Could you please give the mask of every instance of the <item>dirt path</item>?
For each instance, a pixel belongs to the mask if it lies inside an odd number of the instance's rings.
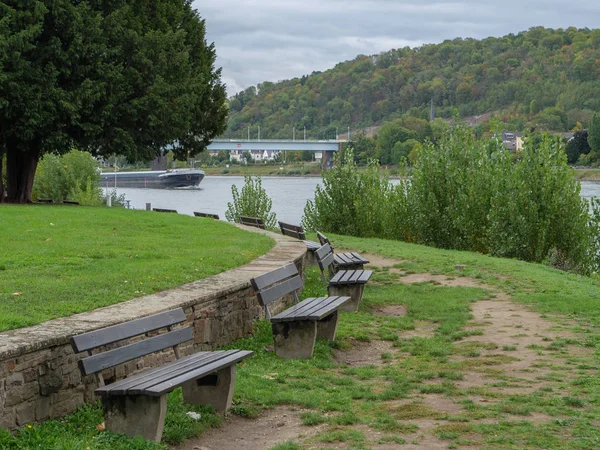
[[[368,448],[380,450],[395,449],[447,449],[450,441],[439,439],[433,431],[444,426],[455,426],[456,421],[445,420],[449,416],[461,416],[466,400],[491,408],[504,397],[514,394],[528,394],[546,387],[549,379],[560,377],[569,381],[576,376],[565,367],[565,360],[572,355],[588,356],[592,352],[570,343],[574,337],[569,331],[521,305],[512,302],[508,295],[496,292],[495,298],[472,304],[472,319],[465,330],[482,330],[482,334],[468,337],[454,344],[457,351],[450,359],[464,365],[464,377],[454,383],[469,394],[460,398],[460,402],[438,393],[414,393],[407,399],[385,402],[388,410],[400,414],[408,408],[418,406],[429,413],[420,417],[403,419],[403,424],[416,425],[415,432],[402,433],[403,443],[382,442],[382,433],[363,424],[352,426],[366,437]],[[188,442],[176,450],[225,450],[234,449],[263,450],[288,441],[307,443],[307,439],[322,430],[324,426],[304,426],[300,419],[301,409],[287,406],[264,411],[259,418],[251,420],[231,415],[221,428],[208,431],[198,439]],[[334,351],[334,361],[347,367],[372,366],[385,366],[393,361],[382,361],[380,354],[388,352],[398,356],[399,350],[389,341],[364,342],[354,341],[350,349]],[[441,285],[492,288],[467,277],[449,278],[441,275],[413,274],[400,277],[399,282],[414,283],[431,281]],[[523,415],[523,411],[503,411],[505,420],[525,420],[536,423],[545,423],[557,418],[537,413]],[[431,337],[435,330],[431,323],[417,323],[415,330],[399,332],[399,337]],[[406,307],[397,305],[381,307],[373,311],[376,315],[402,316],[406,314]],[[373,266],[388,267],[400,262],[367,254]],[[349,443],[308,444],[308,448],[349,448]],[[422,384],[437,384],[444,380],[434,378],[426,380]],[[477,448],[478,436],[472,435],[474,445],[454,448]],[[432,418],[431,410],[437,414],[441,419]],[[492,419],[481,419],[480,423],[490,423]]]

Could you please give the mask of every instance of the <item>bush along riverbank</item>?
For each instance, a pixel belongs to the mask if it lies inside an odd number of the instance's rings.
[[[331,345],[319,340],[312,360],[283,360],[273,355],[271,327],[267,322],[258,322],[254,336],[231,343],[231,348],[255,350],[255,355],[238,366],[234,406],[225,421],[210,410],[182,404],[179,390],[169,395],[165,433],[161,444],[118,436],[102,430],[102,414],[98,405],[86,406],[62,420],[24,427],[14,436],[0,431],[0,448],[15,449],[44,448],[88,448],[98,450],[166,449],[175,444],[182,450],[201,448],[230,448],[232,443],[274,450],[306,449],[325,446],[364,449],[409,444],[418,448],[461,447],[516,449],[596,449],[600,431],[594,424],[600,419],[600,386],[596,381],[600,363],[600,307],[597,302],[600,287],[595,279],[565,273],[544,265],[491,257],[476,253],[439,249],[395,241],[331,235],[335,248],[358,250],[369,259],[375,273],[365,292],[358,312],[342,312],[336,340]],[[314,266],[306,272],[306,287],[301,297],[321,295],[327,290]],[[199,413],[199,419],[186,414],[191,411]],[[200,433],[199,439],[186,440]]]
[[[557,267],[588,274],[597,271],[600,266],[600,244],[597,238],[600,230],[600,211],[595,200],[590,202],[580,197],[580,186],[567,162],[563,146],[559,140],[548,136],[537,146],[526,146],[517,158],[512,157],[499,140],[477,141],[468,127],[456,123],[437,142],[424,145],[408,175],[406,167],[398,185],[393,186],[379,176],[379,168],[375,163],[366,171],[357,170],[351,152],[346,152],[342,163],[323,174],[323,186],[316,189],[315,200],[307,202],[303,222],[306,229],[368,237],[382,237],[446,248],[475,251],[487,254],[536,262],[547,261]]]

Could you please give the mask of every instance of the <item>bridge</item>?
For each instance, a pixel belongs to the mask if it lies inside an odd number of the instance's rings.
[[[330,163],[333,153],[339,151],[344,140],[268,140],[238,140],[232,139],[230,140],[215,140],[207,147],[209,151],[213,151],[228,150],[240,154],[245,151],[314,151],[316,155],[320,153],[323,167],[327,167]]]

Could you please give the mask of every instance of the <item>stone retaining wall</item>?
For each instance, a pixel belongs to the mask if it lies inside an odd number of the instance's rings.
[[[276,241],[275,247],[266,254],[246,265],[217,275],[169,290],[89,312],[49,321],[39,325],[0,333],[0,428],[12,429],[30,422],[60,417],[75,410],[82,402],[93,400],[98,383],[95,376],[82,377],[78,365],[78,360],[86,354],[75,355],[69,341],[72,336],[182,306],[187,316],[186,324],[193,326],[194,342],[179,347],[182,354],[203,350],[210,350],[251,333],[254,321],[265,315],[253,294],[249,280],[254,277],[293,261],[302,270],[306,247],[301,241],[249,227],[241,227],[247,230],[266,234]],[[119,366],[102,374],[107,381],[118,379],[144,368],[152,367],[173,359],[172,351],[151,355]],[[291,299],[284,299],[275,305],[275,312],[286,308]]]

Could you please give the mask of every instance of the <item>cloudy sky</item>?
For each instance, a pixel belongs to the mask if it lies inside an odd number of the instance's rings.
[[[194,0],[194,6],[206,21],[208,42],[215,42],[218,58],[217,65],[223,68],[222,79],[226,84],[229,95],[264,81],[277,81],[325,70],[361,54],[374,54],[394,48],[440,42],[457,37],[481,38],[519,32],[538,25],[553,28],[566,28],[570,26],[595,28],[599,26],[600,0],[584,0],[575,4],[560,0],[316,0]]]

